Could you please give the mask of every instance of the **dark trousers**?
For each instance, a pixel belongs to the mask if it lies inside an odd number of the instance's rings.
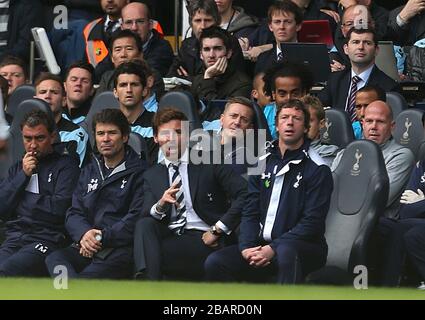
[[[54,277],[58,275],[58,271],[54,270],[58,266],[65,266],[67,270],[69,278],[103,278],[114,279],[129,278],[131,275],[133,266],[132,261],[132,249],[127,247],[113,249],[109,255],[103,259],[97,257],[89,258],[84,257],[79,253],[79,249],[73,246],[71,246],[57,251],[48,256],[46,263],[48,270],[51,276]]]
[[[425,220],[424,222],[411,228],[404,236],[404,241],[409,258],[419,273],[421,278],[425,280]]]
[[[204,244],[202,239],[203,231],[189,230],[185,230],[182,235],[177,235],[168,229],[167,225],[150,217],[146,217],[139,220],[136,225],[135,231],[134,254],[135,272],[143,272],[145,279],[154,280],[158,280],[162,279],[164,274],[168,278],[172,278],[198,280],[204,278],[204,262],[207,257],[214,249],[208,247]]]
[[[268,282],[272,281],[283,284],[292,284],[302,282],[307,274],[322,267],[326,263],[327,251],[326,246],[321,245],[298,240],[285,240],[278,245],[275,251],[275,255],[270,265],[258,268],[249,265],[247,261],[243,258],[237,245],[230,246],[222,249],[210,255],[205,262],[206,279],[210,281],[231,282],[239,281],[260,282]]]
[[[52,251],[56,249],[55,245],[45,242],[22,243],[21,241],[10,241],[6,240],[0,247],[0,276],[30,276],[34,277],[43,276],[49,276],[45,265],[45,259]]]
[[[379,277],[379,283],[384,286],[399,286],[403,269],[405,265],[406,259],[406,248],[404,238],[410,230],[416,226],[421,225],[425,227],[425,219],[410,219],[394,220],[382,217],[379,221],[377,231],[372,239],[372,255],[371,253],[372,260],[379,260],[372,263],[377,266]]]

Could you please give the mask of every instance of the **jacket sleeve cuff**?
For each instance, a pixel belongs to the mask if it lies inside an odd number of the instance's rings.
[[[229,229],[224,223],[219,220],[218,222],[217,220],[216,226],[221,230],[227,235],[230,235],[232,231],[232,230]]]
[[[158,205],[154,204],[151,209],[150,211],[150,215],[154,218],[158,220],[162,220],[166,215],[166,214],[157,210],[157,206]]]

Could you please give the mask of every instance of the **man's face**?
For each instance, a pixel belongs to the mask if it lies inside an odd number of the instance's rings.
[[[357,1],[359,5],[350,7],[345,10],[342,18],[341,25],[341,30],[345,39],[350,29],[354,27],[354,24],[365,23],[370,27],[374,27],[374,23],[368,10],[365,6],[361,6],[359,2],[361,1]]]
[[[182,120],[172,120],[159,126],[157,134],[154,137],[155,142],[158,143],[165,157],[171,161],[176,161],[181,158],[187,146],[188,140],[187,133],[184,131]]]
[[[213,16],[207,14],[202,10],[197,11],[192,18],[191,22],[193,35],[194,35],[198,40],[202,31],[202,30],[210,27],[216,24],[216,22],[213,17]]]
[[[148,11],[145,5],[140,3],[132,3],[124,7],[122,11],[122,29],[128,29],[138,34],[141,39],[143,43],[147,41],[152,25],[151,21],[148,18]]]
[[[45,101],[49,104],[52,111],[55,115],[62,112],[62,108],[65,104],[66,97],[65,97],[62,89],[61,84],[54,80],[43,80],[36,88],[36,97]]]
[[[128,140],[128,136],[123,136],[120,130],[117,125],[106,123],[97,123],[95,133],[96,145],[99,152],[102,156],[108,159],[112,159],[114,158],[124,151],[125,144]]]
[[[207,68],[215,64],[220,58],[224,57],[228,59],[230,58],[232,52],[231,50],[227,50],[221,38],[204,38],[202,41],[201,58],[204,62],[205,67]]]
[[[106,14],[114,16],[119,16],[123,7],[130,1],[127,0],[101,0],[101,5],[102,9]]]
[[[81,104],[87,101],[94,91],[92,82],[92,78],[90,72],[85,69],[81,68],[74,68],[70,70],[70,71],[64,83],[65,93],[66,91],[67,100],[75,104]]]
[[[391,136],[392,131],[394,126],[394,121],[390,117],[390,113],[388,105],[381,101],[373,102],[366,108],[363,123],[363,127],[364,137],[369,140],[373,141],[380,145],[388,141]]]
[[[292,77],[279,77],[275,79],[275,86],[276,88],[274,92],[272,92],[273,99],[275,100],[277,106],[280,106],[287,102],[291,99],[300,98],[306,94],[305,90],[302,89],[301,82],[300,78]]]
[[[320,129],[324,127],[324,124],[325,120],[323,119],[319,121],[316,110],[314,108],[310,107],[309,106],[310,120],[310,127],[308,133],[308,138],[312,140],[315,140],[320,138]]]
[[[7,65],[0,68],[0,75],[7,79],[8,81],[9,87],[8,92],[9,96],[18,86],[23,84],[26,83],[26,80],[23,69],[18,65],[12,65]]]
[[[139,77],[135,74],[120,74],[118,78],[117,85],[114,89],[114,93],[115,97],[119,100],[120,105],[126,108],[132,109],[140,106],[143,99],[144,93],[144,88],[141,82]]]
[[[228,10],[232,7],[233,0],[215,0],[216,4],[217,4],[218,10],[220,14],[220,15],[227,11]]]
[[[354,65],[366,67],[374,63],[378,50],[373,40],[373,35],[370,33],[365,33],[361,34],[351,33],[351,38],[348,43],[344,45],[344,52],[348,55],[351,62]]]
[[[34,127],[30,127],[25,124],[22,129],[23,142],[26,153],[34,153],[39,160],[52,151],[52,145],[55,140],[55,133],[49,133],[45,125],[40,124]]]
[[[251,93],[252,99],[253,97],[256,101],[258,106],[262,108],[264,107],[271,102],[271,97],[267,96],[264,91],[264,82],[262,78],[262,76],[258,76],[254,78],[253,89]]]
[[[227,137],[238,138],[243,137],[245,130],[253,127],[253,116],[254,118],[253,110],[246,106],[242,104],[238,103],[234,103],[229,105],[220,118],[220,122],[223,130],[223,135]]]
[[[275,39],[278,43],[287,42],[295,42],[297,39],[297,32],[301,29],[301,25],[296,25],[295,17],[293,13],[278,11],[273,13],[271,23],[269,23],[269,29],[273,34]]]
[[[366,92],[357,92],[356,97],[355,105],[356,109],[356,115],[358,120],[362,121],[364,117],[366,107],[372,102],[378,100],[379,98],[376,92],[374,91],[368,91]]]
[[[136,42],[133,38],[129,37],[120,38],[115,40],[113,44],[112,53],[111,59],[113,63],[116,69],[122,63],[130,61],[134,59],[141,58],[142,55],[137,46]]]
[[[278,113],[276,127],[278,131],[279,135],[279,140],[283,142],[286,146],[296,146],[302,143],[304,134],[308,132],[304,124],[304,115],[302,111],[294,108],[284,108]]]

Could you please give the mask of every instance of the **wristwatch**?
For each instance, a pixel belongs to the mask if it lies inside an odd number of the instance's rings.
[[[222,232],[219,228],[216,227],[216,225],[213,225],[210,230],[211,233],[216,236],[221,236]]]

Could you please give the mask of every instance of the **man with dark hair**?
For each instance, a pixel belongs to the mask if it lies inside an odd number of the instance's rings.
[[[167,76],[172,77],[178,77],[191,79],[202,72],[204,64],[200,57],[201,56],[199,39],[201,34],[204,29],[214,26],[219,26],[221,22],[221,18],[216,4],[214,0],[191,0],[188,5],[189,19],[189,23],[192,29],[192,36],[184,40],[180,48],[178,56],[174,59]],[[239,69],[244,70],[244,62],[242,52],[237,39],[231,35],[230,41],[231,45],[230,49],[231,49],[233,53],[231,59],[232,63]]]
[[[252,33],[258,25],[258,19],[255,17],[247,14],[242,7],[234,6],[233,4],[233,0],[215,0],[221,17],[221,22],[220,27],[227,31],[233,35],[237,38],[241,37],[245,37]]]
[[[92,21],[86,25],[83,31],[83,34],[86,45],[86,51],[87,61],[95,67],[108,55],[108,47],[111,36],[114,31],[120,28],[121,22],[121,11],[124,6],[129,3],[129,0],[100,0],[100,3],[105,16]]]
[[[251,89],[251,80],[246,74],[239,70],[231,59],[233,52],[231,47],[230,34],[218,27],[213,26],[202,31],[199,41],[201,48],[201,58],[204,64],[204,73],[198,75],[193,79],[192,88],[192,92],[195,97],[206,101],[210,101],[216,99],[225,99],[237,96],[242,96],[249,97]]]
[[[0,184],[0,218],[6,222],[6,239],[0,247],[0,276],[42,276],[47,274],[44,262],[46,256],[55,250],[67,244],[67,239],[64,224],[66,211],[70,205],[73,190],[79,175],[78,162],[72,157],[58,152],[53,146],[56,134],[54,121],[44,112],[37,110],[26,114],[21,125],[24,147],[26,153],[22,159],[9,169],[8,176]]]
[[[147,4],[138,2],[134,2],[126,5],[122,10],[122,29],[129,29],[138,34],[143,44],[143,55],[145,60],[149,65],[151,67],[159,71],[162,77],[167,73],[172,63],[174,56],[171,46],[167,40],[163,39],[157,31],[152,26],[153,22],[149,8]]]
[[[91,106],[91,99],[94,94],[93,80],[94,76],[94,69],[92,65],[83,61],[79,61],[70,65],[65,76],[64,87],[66,95],[66,104],[64,108],[62,116],[66,119],[78,125],[85,120],[85,118]]]
[[[375,64],[375,58],[379,50],[374,29],[358,29],[352,28],[347,35],[347,42],[344,47],[345,53],[349,56],[351,64],[351,68],[346,68],[345,70],[331,73],[328,80],[325,88],[317,95],[325,107],[330,106],[347,112],[352,122],[356,121],[355,102],[355,96],[357,91],[366,85],[378,85],[387,92],[396,90],[397,83],[378,68]]]
[[[309,156],[310,141],[306,136],[309,126],[309,112],[300,100],[290,100],[278,108],[275,122],[279,132],[279,139],[273,142],[261,166],[264,170],[261,175],[250,176],[249,180],[247,201],[242,214],[239,238],[239,244],[222,249],[210,255],[205,262],[206,278],[211,281],[269,281],[276,275],[276,283],[292,284],[301,282],[307,274],[325,265],[327,254],[327,244],[324,236],[326,215],[329,208],[333,185],[330,169],[319,160]]]
[[[118,99],[121,111],[125,116],[131,128],[131,131],[137,133],[145,139],[148,147],[148,158],[154,162],[157,157],[157,153],[158,149],[153,138],[152,124],[154,113],[146,110],[143,104],[143,98],[146,93],[147,79],[140,64],[136,62],[127,62],[120,65],[114,72],[114,96]]]
[[[291,63],[282,62],[269,69],[264,76],[264,91],[266,95],[272,97],[274,102],[265,106],[263,110],[271,133],[272,137],[276,139],[276,129],[275,125],[276,109],[291,99],[298,99],[308,94],[313,84],[313,76],[309,69],[303,65]]]
[[[130,131],[126,117],[118,109],[105,109],[94,116],[93,123],[93,130],[95,134],[96,144],[99,155],[93,157],[91,162],[82,170],[77,187],[72,199],[72,207],[68,210],[65,226],[74,242],[71,246],[56,252],[45,261],[52,278],[58,273],[55,269],[59,265],[67,267],[68,276],[72,278],[122,278],[129,277],[132,271],[133,235],[134,225],[141,211],[144,197],[142,189],[142,175],[145,169],[145,164],[127,144]]]
[[[154,130],[155,140],[159,145],[165,156],[165,160],[148,169],[144,175],[143,192],[145,196],[142,213],[144,217],[136,224],[134,248],[135,256],[136,277],[151,280],[160,280],[164,274],[170,277],[193,279],[203,279],[203,264],[207,256],[219,247],[225,244],[239,223],[239,219],[246,196],[246,182],[226,165],[198,164],[193,163],[188,148],[188,124],[186,116],[181,112],[172,108],[163,108],[156,113],[154,121]]]
[[[28,78],[28,73],[26,65],[24,61],[17,57],[11,56],[6,56],[0,63],[0,75],[7,79],[9,84],[9,88],[8,93],[9,95],[19,86],[26,83]]]
[[[61,142],[65,143],[68,152],[76,154],[80,160],[80,166],[82,166],[85,158],[88,140],[88,136],[84,129],[70,121],[65,119],[62,114],[66,99],[64,86],[60,77],[49,73],[41,73],[35,81],[34,85],[35,87],[36,93],[35,97],[43,100],[48,103],[53,114],[59,136]]]
[[[96,91],[96,96],[105,91],[112,91],[114,87],[114,70],[120,65],[125,62],[140,60],[144,62],[143,53],[143,45],[139,36],[130,30],[117,30],[112,36],[110,43],[110,54],[114,69],[106,71],[102,76],[98,89]],[[154,84],[152,89],[158,97],[161,97],[164,91],[164,84],[161,76],[156,70],[152,70],[154,77]]]
[[[362,121],[363,121],[365,110],[366,108],[371,102],[379,100],[385,102],[386,102],[386,96],[385,91],[378,86],[372,85],[367,85],[356,92],[356,97],[355,104],[357,120],[352,123],[354,134],[356,139],[362,139],[363,137]]]
[[[284,49],[281,45],[288,42],[297,42],[297,33],[301,28],[303,17],[301,9],[296,4],[289,0],[284,0],[282,1],[278,1],[271,5],[268,10],[268,26],[274,37],[274,41],[272,49],[262,53],[258,57],[255,67],[255,74],[261,72],[265,72],[275,63],[285,60],[285,54]]]

